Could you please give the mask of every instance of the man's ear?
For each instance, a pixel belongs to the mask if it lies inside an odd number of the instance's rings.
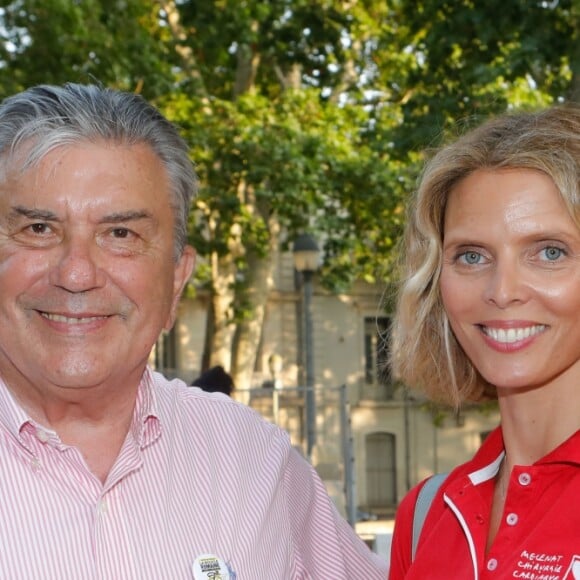
[[[175,321],[178,304],[183,291],[194,270],[196,258],[195,250],[190,246],[186,246],[181,256],[175,265],[174,274],[174,282],[172,302],[170,312],[164,330],[169,331],[172,327]]]

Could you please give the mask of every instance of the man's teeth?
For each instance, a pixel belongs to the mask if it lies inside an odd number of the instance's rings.
[[[528,327],[522,328],[499,329],[482,326],[482,329],[485,334],[497,342],[504,343],[511,343],[518,342],[540,333],[546,329],[546,325],[536,325]]]
[[[106,318],[105,316],[81,317],[68,317],[63,315],[47,313],[42,312],[42,316],[52,321],[69,324],[84,324],[92,322],[98,320]]]

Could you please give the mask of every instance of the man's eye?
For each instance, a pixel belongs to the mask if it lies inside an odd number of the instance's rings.
[[[46,233],[51,230],[50,229],[48,225],[44,223],[34,223],[29,226],[30,231],[31,231],[35,234],[42,234]]]
[[[113,238],[114,237],[118,239],[125,239],[129,237],[130,236],[130,232],[131,231],[126,228],[114,228],[112,231]]]

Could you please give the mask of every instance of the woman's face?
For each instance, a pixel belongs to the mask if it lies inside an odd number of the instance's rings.
[[[580,385],[580,231],[572,219],[552,180],[540,171],[516,169],[495,171],[478,170],[457,184],[451,191],[444,219],[443,262],[440,285],[443,303],[456,338],[474,365],[486,380],[499,388],[537,387],[556,381],[571,381]]]

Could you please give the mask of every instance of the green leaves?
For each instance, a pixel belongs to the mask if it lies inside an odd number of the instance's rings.
[[[154,3],[137,0],[85,0],[78,2],[67,0],[31,0],[9,1],[3,0],[0,16],[4,66],[0,68],[0,85],[3,97],[33,84],[94,81],[128,90],[141,90],[149,99],[168,88],[173,79],[167,49],[163,44],[159,13]]]
[[[305,227],[317,231],[326,251],[323,274],[329,287],[344,290],[356,277],[379,281],[389,276],[389,264],[403,225],[402,207],[407,193],[413,189],[422,161],[422,151],[453,133],[507,108],[539,106],[566,96],[580,67],[578,1],[549,2],[521,0],[424,0],[420,1],[268,0],[147,1],[143,0],[1,0],[0,88],[4,96],[36,82],[93,81],[144,93],[182,127],[200,176],[201,192],[191,220],[192,241],[202,255],[226,255],[236,249],[236,264],[243,269],[247,255],[267,256],[276,238],[284,245]]]
[[[520,0],[477,2],[466,0],[425,0],[417,3],[401,2],[400,18],[405,22],[405,29],[393,39],[400,50],[413,56],[415,62],[408,75],[403,93],[410,96],[402,106],[405,123],[397,138],[397,142],[403,150],[422,148],[438,141],[444,131],[451,129],[459,121],[475,118],[479,122],[489,115],[503,111],[508,107],[536,106],[548,104],[558,98],[565,97],[570,83],[568,59],[578,42],[577,19],[571,17],[571,1],[549,2]]]

